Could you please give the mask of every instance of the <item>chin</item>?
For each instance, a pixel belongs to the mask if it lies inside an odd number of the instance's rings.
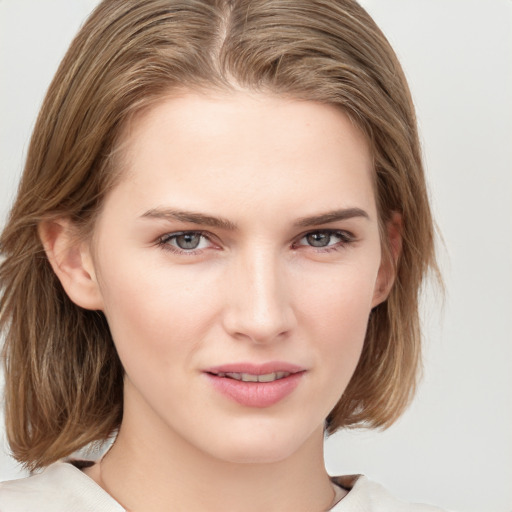
[[[229,463],[238,464],[275,464],[291,458],[312,444],[323,443],[323,422],[320,428],[316,428],[311,431],[299,431],[281,426],[281,428],[269,428],[261,425],[254,430],[249,428],[225,433],[220,442],[216,443],[212,440],[208,447],[209,453],[214,457]]]

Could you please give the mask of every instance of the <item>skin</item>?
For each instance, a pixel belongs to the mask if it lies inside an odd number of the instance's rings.
[[[345,389],[359,360],[370,310],[386,298],[393,279],[388,263],[382,262],[377,213],[372,181],[372,159],[363,135],[340,110],[330,106],[260,94],[239,93],[187,94],[167,98],[133,120],[123,135],[124,166],[122,179],[107,197],[90,242],[72,245],[71,227],[65,219],[44,227],[41,234],[50,260],[69,295],[80,306],[105,312],[126,373],[124,417],[118,438],[109,453],[86,473],[131,511],[197,510],[212,511],[310,511],[328,509],[334,494],[323,461],[323,422]],[[296,389],[287,397],[270,407],[247,407],[228,398],[213,388],[204,372],[212,366],[240,362],[262,363],[283,360],[305,370]],[[176,232],[202,232],[197,250],[179,250]],[[175,219],[168,212],[196,212],[225,221],[213,227],[205,218]],[[349,218],[317,219],[313,217],[349,209]]]

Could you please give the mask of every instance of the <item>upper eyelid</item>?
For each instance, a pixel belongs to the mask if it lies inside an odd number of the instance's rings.
[[[170,242],[183,235],[188,234],[192,234],[199,235],[207,239],[210,245],[215,246],[215,242],[213,242],[209,234],[201,230],[183,230],[181,231],[169,232],[157,238],[155,242],[155,245],[163,249],[168,250],[177,254],[194,256],[202,253],[206,248],[183,249],[170,243]]]
[[[334,235],[338,234],[339,235],[351,239],[348,241],[355,241],[356,237],[353,233],[347,230],[332,228],[319,228],[317,229],[310,229],[302,232],[291,239],[289,243],[293,245],[300,241],[303,238],[310,234],[317,233],[328,233]],[[217,239],[217,243],[221,243],[218,238],[211,232],[198,229],[189,229],[185,230],[182,230],[165,233],[157,238],[158,243],[169,241],[181,235],[191,233],[200,235],[206,238],[211,243],[215,243],[215,239]]]
[[[158,237],[157,240],[161,241],[162,240],[169,239],[169,240],[185,234],[195,234],[203,236],[210,240],[215,236],[208,232],[201,230],[181,230],[177,231],[168,232]]]
[[[343,235],[352,240],[355,240],[356,238],[355,234],[350,231],[345,229],[327,228],[320,228],[316,229],[312,229],[305,231],[294,238],[295,240],[299,240],[310,234],[317,233],[328,233],[332,235],[337,235],[335,234]]]

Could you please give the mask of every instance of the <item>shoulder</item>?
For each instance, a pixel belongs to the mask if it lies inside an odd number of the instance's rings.
[[[56,512],[68,512],[73,509],[82,512],[124,512],[123,508],[91,479],[71,464],[63,462],[59,462],[48,467],[42,472],[27,478],[0,483],[0,512]]]
[[[436,507],[428,505],[407,503],[394,497],[381,485],[373,481],[362,475],[348,475],[350,476],[332,477],[333,482],[350,491],[335,507],[331,508],[331,512],[448,512]]]

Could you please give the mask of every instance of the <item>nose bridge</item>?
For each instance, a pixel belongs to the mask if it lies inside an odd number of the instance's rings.
[[[232,334],[246,337],[258,342],[270,341],[286,333],[291,329],[293,322],[293,316],[286,278],[286,273],[279,255],[269,248],[250,250],[243,251],[235,261],[230,285],[227,318],[228,329]]]

